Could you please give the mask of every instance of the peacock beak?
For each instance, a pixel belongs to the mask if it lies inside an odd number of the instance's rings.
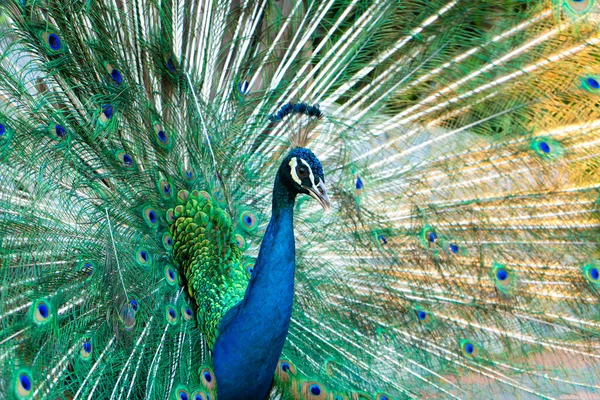
[[[304,186],[304,188],[308,190],[308,194],[312,197],[315,198],[324,209],[326,211],[330,211],[331,209],[330,201],[328,197],[326,189],[324,184],[320,179],[318,185],[313,185],[312,187]]]

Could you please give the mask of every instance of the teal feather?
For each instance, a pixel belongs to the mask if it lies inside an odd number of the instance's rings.
[[[498,1],[422,0],[412,1],[248,1],[4,1],[0,6],[0,398],[198,399],[266,397],[276,399],[381,400],[423,398],[595,398],[600,396],[600,264],[599,241],[600,112],[599,3],[595,0]],[[328,213],[293,180],[291,153],[329,188],[332,210]],[[243,357],[223,356],[231,344]],[[285,202],[285,219],[274,203]]]

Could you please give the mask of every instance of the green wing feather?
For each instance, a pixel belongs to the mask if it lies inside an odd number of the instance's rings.
[[[203,332],[211,349],[218,334],[218,325],[228,310],[242,300],[248,283],[249,277],[241,262],[241,251],[233,233],[233,224],[226,211],[219,207],[217,202],[212,200],[207,192],[200,193],[196,191],[189,194],[185,192],[179,192],[178,198],[185,198],[185,203],[177,206],[173,210],[175,221],[171,227],[174,242],[173,255],[185,275],[189,294],[194,299],[200,311],[197,315],[199,329]]]
[[[315,203],[298,198],[296,216],[297,267],[295,305],[286,345],[275,374],[272,398],[347,400],[422,398],[592,398],[599,393],[600,357],[598,176],[600,83],[598,4],[594,1],[346,1],[83,1],[3,1],[0,82],[0,398],[215,398],[210,352],[221,316],[242,297],[268,217],[274,168],[291,143],[308,145],[323,163],[334,211],[325,215]],[[318,104],[326,117],[315,121],[293,116],[274,123],[268,118],[286,102]]]

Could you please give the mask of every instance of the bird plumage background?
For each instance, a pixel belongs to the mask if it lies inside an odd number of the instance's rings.
[[[328,214],[307,196],[297,198],[295,209],[296,262],[295,297],[289,332],[275,372],[271,398],[347,400],[429,398],[600,398],[600,281],[598,204],[600,135],[599,5],[593,0],[532,1],[522,0],[480,1],[448,0],[207,1],[179,0],[3,1],[0,74],[0,398],[215,399],[218,383],[212,373],[212,337],[198,327],[220,320],[223,311],[243,296],[270,213],[272,184],[280,160],[296,145],[310,148],[322,162],[333,210]],[[175,258],[171,217],[191,198],[210,203],[210,223],[228,231],[239,249],[214,257],[240,259],[236,267],[207,269],[202,291],[190,294],[184,273]],[[205,242],[221,250],[229,245],[226,236]],[[226,299],[213,308],[204,305],[217,298]]]

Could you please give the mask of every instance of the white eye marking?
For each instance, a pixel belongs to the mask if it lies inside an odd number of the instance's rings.
[[[296,157],[292,157],[292,158],[289,163],[289,165],[291,169],[291,175],[293,180],[300,185],[302,184],[301,180],[298,176],[296,170],[296,168],[298,164]]]
[[[308,169],[309,173],[309,177],[312,185],[316,190],[316,187],[314,177],[312,170],[310,166],[305,160],[301,159],[299,160],[304,164],[305,164]]]

